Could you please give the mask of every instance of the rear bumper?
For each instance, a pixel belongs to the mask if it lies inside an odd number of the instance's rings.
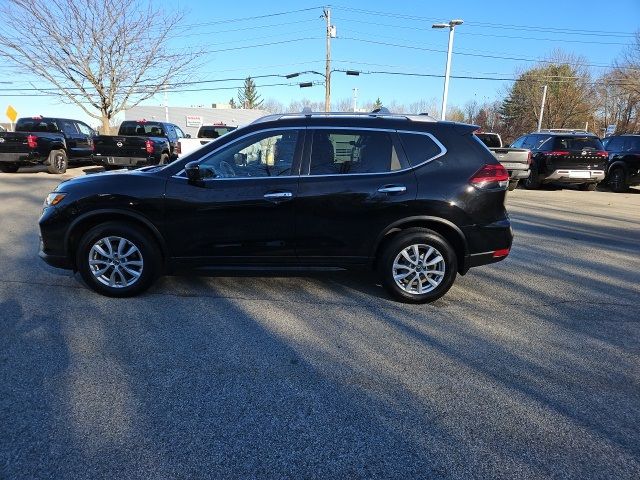
[[[0,163],[41,163],[46,159],[36,153],[24,152],[26,153],[16,152],[11,152],[7,153],[0,153]]]
[[[497,262],[505,259],[508,255],[512,245],[513,239],[513,231],[509,219],[507,218],[487,225],[476,225],[464,227],[462,229],[468,243],[469,254],[465,260],[465,264],[462,269],[462,273],[465,273],[469,268]]]
[[[588,170],[566,169],[557,169],[543,180],[548,181],[568,183],[598,183],[604,180],[605,176],[605,170]]]
[[[95,162],[100,163],[107,167],[110,166],[134,167],[138,167],[156,164],[158,162],[152,157],[128,157],[108,156],[96,155],[93,157]]]
[[[528,178],[530,173],[530,170],[526,169],[528,170],[508,170],[510,180],[519,180]]]

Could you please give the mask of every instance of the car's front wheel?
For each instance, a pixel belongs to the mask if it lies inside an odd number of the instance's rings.
[[[116,222],[109,222],[95,226],[82,236],[77,251],[76,264],[85,283],[97,292],[107,296],[116,297],[127,297],[136,295],[144,291],[152,284],[160,270],[160,253],[156,242],[147,233],[136,227]]]
[[[422,303],[431,302],[443,296],[452,286],[457,274],[457,260],[455,252],[451,246],[442,236],[428,229],[416,228],[398,234],[385,248],[380,259],[379,266],[383,284],[391,294],[400,300],[411,303]]]

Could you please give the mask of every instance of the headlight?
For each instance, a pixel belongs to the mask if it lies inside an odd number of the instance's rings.
[[[46,198],[44,203],[45,207],[54,206],[61,202],[65,197],[67,193],[59,192],[54,192],[49,194]]]

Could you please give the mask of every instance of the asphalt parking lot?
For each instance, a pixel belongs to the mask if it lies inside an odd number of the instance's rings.
[[[47,267],[37,256],[37,223],[43,199],[61,178],[43,173],[0,174],[0,479],[73,478],[294,478],[458,478],[640,478],[640,188],[626,194],[570,190],[514,191],[507,198],[516,236],[511,256],[504,262],[474,270],[460,278],[446,297],[427,307],[392,302],[369,274],[339,273],[294,276],[164,278],[144,296],[125,300],[106,299],[85,288],[73,274]],[[74,168],[65,177],[83,173]]]

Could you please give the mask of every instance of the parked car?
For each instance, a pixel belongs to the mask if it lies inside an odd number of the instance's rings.
[[[629,135],[616,135],[608,137],[603,140],[603,144],[608,154],[607,175],[605,180],[614,192],[623,192],[627,190],[629,186],[640,185],[640,135]]]
[[[45,164],[49,173],[58,174],[65,173],[69,162],[91,159],[93,151],[93,140],[95,133],[89,126],[78,120],[47,117],[18,118],[14,132],[0,132],[0,171],[8,173],[16,172],[22,166]]]
[[[179,127],[171,123],[141,120],[136,121],[125,121],[120,124],[118,134],[114,136],[106,135],[97,136],[94,141],[95,145],[94,158],[103,164],[107,169],[124,167],[135,168],[150,165],[165,164],[176,158],[178,154],[178,141],[186,136]]]
[[[117,297],[136,295],[149,287],[158,275],[182,269],[220,268],[231,269],[264,268],[290,269],[304,267],[340,268],[371,267],[377,270],[385,287],[398,299],[416,303],[432,301],[447,293],[457,274],[465,274],[470,268],[503,260],[512,248],[512,229],[504,204],[509,174],[473,134],[474,126],[434,120],[425,116],[401,116],[380,112],[362,115],[316,114],[283,114],[264,117],[168,165],[87,175],[63,182],[47,198],[39,224],[42,239],[40,255],[50,265],[79,271],[89,287],[102,294]]]
[[[510,191],[516,188],[520,180],[528,178],[530,172],[531,156],[530,150],[521,148],[507,148],[503,146],[503,143],[500,135],[496,133],[484,132],[477,131],[475,134],[489,149],[496,158],[507,170],[509,174],[509,184],[508,188]]]
[[[531,171],[528,178],[522,182],[526,189],[538,189],[542,184],[551,183],[573,184],[584,190],[595,190],[598,183],[604,180],[608,154],[597,136],[584,131],[544,130],[520,137],[512,143],[511,147],[531,149],[532,158]]]
[[[178,149],[178,155],[181,156],[187,155],[206,144],[238,128],[234,126],[230,126],[220,123],[221,124],[205,125],[200,128],[197,135],[197,138],[193,139],[188,134],[185,139],[180,139]]]

